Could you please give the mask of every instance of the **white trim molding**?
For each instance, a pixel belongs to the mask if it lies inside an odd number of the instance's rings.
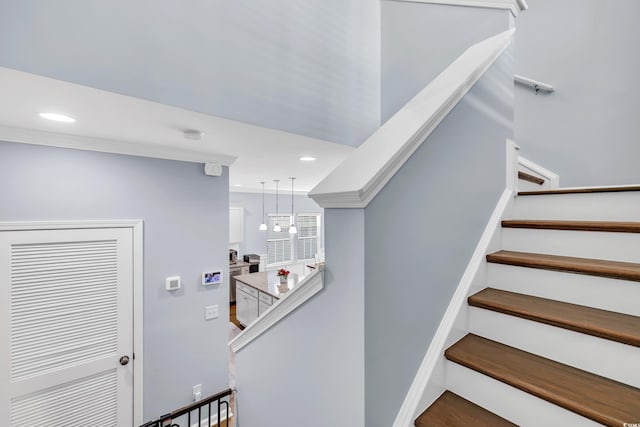
[[[66,134],[6,126],[0,126],[0,140],[4,141],[82,150],[154,158],[200,163],[219,163],[225,166],[229,166],[237,159],[232,156],[213,154],[163,145],[131,141],[115,140],[77,135]]]
[[[501,221],[505,214],[513,203],[515,193],[511,190],[505,188],[485,228],[478,244],[450,302],[413,381],[394,422],[392,427],[405,427],[414,425],[414,421],[420,411],[425,409],[428,405],[421,407],[424,402],[423,396],[436,367],[437,362],[444,357],[444,351],[459,315],[461,311],[467,304],[467,298],[481,266],[486,263],[485,255],[492,249],[491,245],[495,240],[501,228]]]
[[[549,183],[551,189],[559,188],[559,175],[521,156],[518,156],[518,167],[526,169],[546,179]]]
[[[528,9],[528,5],[526,0],[391,0],[396,1],[420,3],[426,3],[447,5],[484,8],[503,9],[511,11],[514,17],[518,17],[520,13]]]
[[[8,221],[0,222],[0,231],[47,230],[72,229],[124,228],[132,228],[133,238],[133,344],[134,363],[133,406],[133,425],[141,425],[143,421],[143,391],[144,387],[143,376],[144,368],[143,335],[144,331],[143,322],[143,267],[144,263],[143,252],[144,245],[143,236],[143,220],[133,219],[135,220],[83,220],[55,221]]]
[[[228,343],[231,349],[235,354],[291,313],[311,298],[324,287],[324,265],[321,264],[284,297],[275,303],[261,316],[248,326],[237,336]]]
[[[475,84],[511,43],[514,30],[511,29],[476,44],[469,48],[379,129],[364,142],[344,161],[308,194],[323,208],[365,208],[370,202],[471,88]]]

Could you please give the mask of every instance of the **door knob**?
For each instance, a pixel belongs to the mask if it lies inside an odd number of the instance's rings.
[[[125,355],[126,356],[122,356],[119,360],[119,363],[123,366],[127,365],[129,362],[129,357]]]

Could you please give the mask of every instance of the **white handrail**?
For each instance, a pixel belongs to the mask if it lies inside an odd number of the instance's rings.
[[[321,264],[307,276],[300,281],[296,287],[290,291],[282,298],[275,303],[262,315],[249,325],[237,336],[229,342],[229,346],[234,353],[240,350],[257,338],[321,290],[324,285],[324,264]]]
[[[516,74],[514,77],[514,81],[517,83],[534,89],[537,94],[540,91],[550,93],[555,91],[554,87],[551,85]]]
[[[310,192],[309,196],[324,208],[365,208],[369,203],[480,78],[510,44],[514,29],[499,34],[476,44],[469,48],[362,144],[342,163]]]

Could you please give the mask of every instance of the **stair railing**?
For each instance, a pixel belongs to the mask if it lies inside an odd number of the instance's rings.
[[[229,399],[235,393],[231,388],[198,401],[166,414],[155,420],[148,422],[139,427],[228,427],[228,423],[231,416]]]

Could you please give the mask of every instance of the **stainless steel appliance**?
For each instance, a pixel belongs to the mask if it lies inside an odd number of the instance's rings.
[[[237,250],[231,249],[229,249],[229,263],[232,264],[238,263],[237,262],[237,258],[238,254]]]
[[[243,261],[250,264],[249,269],[250,273],[254,273],[259,271],[260,256],[256,254],[245,254],[243,257]]]

